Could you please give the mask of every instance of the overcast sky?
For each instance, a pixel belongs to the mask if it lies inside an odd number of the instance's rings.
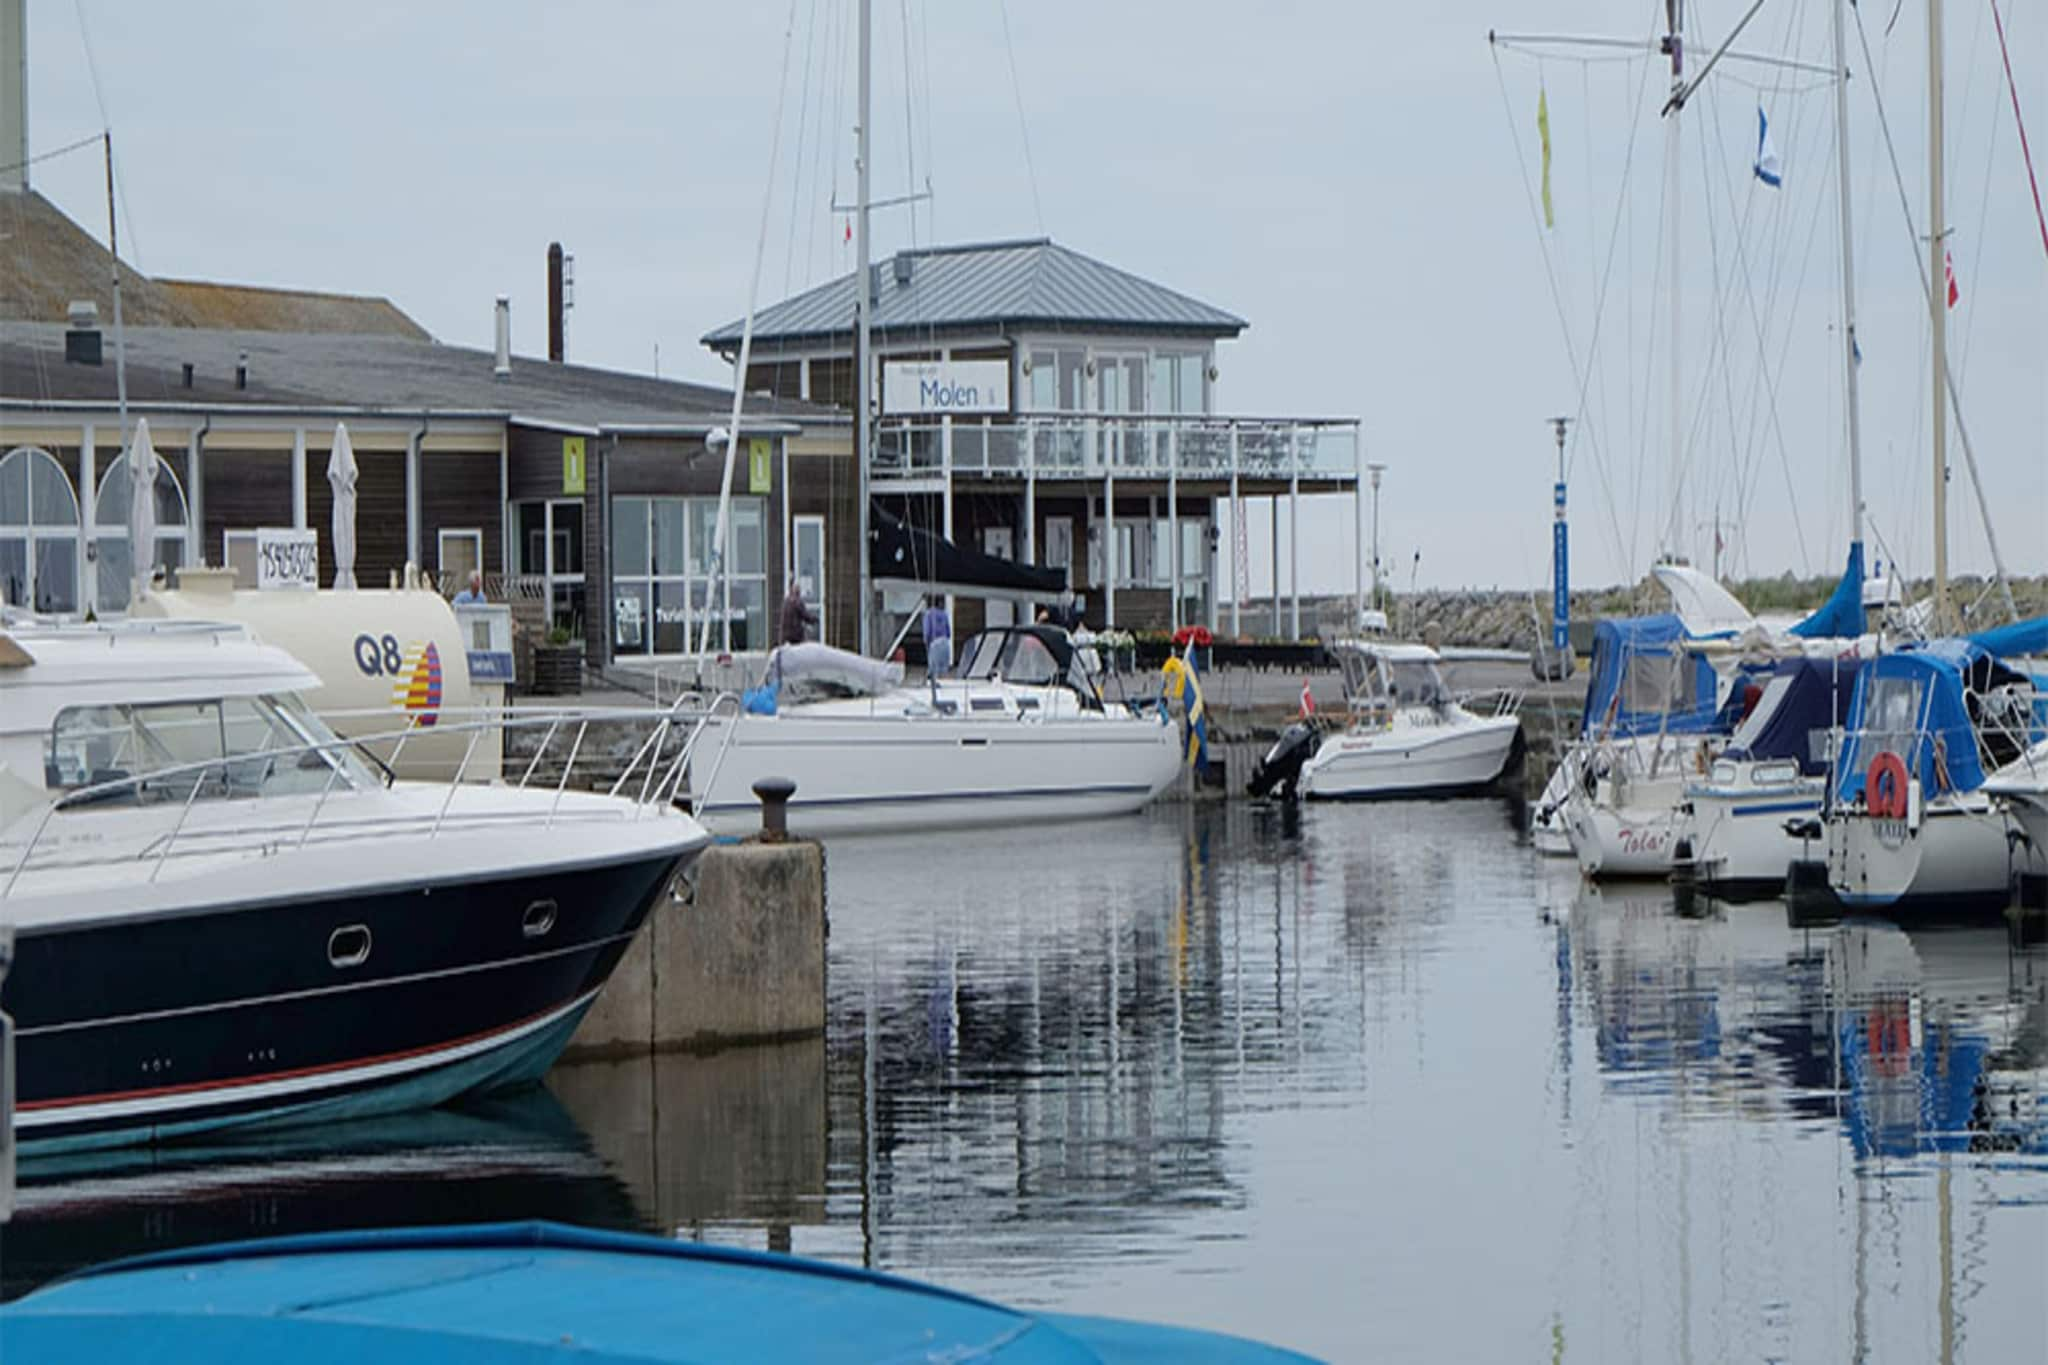
[[[876,4],[876,195],[932,186],[928,209],[877,214],[877,255],[903,244],[1048,233],[1065,244],[1248,317],[1251,330],[1220,350],[1220,405],[1231,412],[1362,416],[1372,457],[1387,463],[1381,554],[1426,585],[1542,584],[1548,572],[1552,413],[1583,414],[1573,447],[1574,579],[1590,585],[1639,577],[1672,519],[1662,67],[1618,50],[1494,53],[1487,29],[1647,38],[1661,26],[1662,3],[1580,0],[1477,6],[1038,0],[1006,7],[989,0]],[[130,258],[147,273],[388,295],[443,341],[488,346],[492,298],[513,297],[515,350],[544,351],[544,248],[559,238],[577,258],[572,358],[684,377],[729,378],[696,337],[743,312],[764,194],[774,194],[762,304],[849,267],[832,193],[852,193],[850,0],[798,0],[783,83],[787,3],[355,3],[337,6],[30,0],[31,146],[52,149],[102,126],[92,67],[116,138]],[[1684,489],[1676,519],[1688,553],[1708,561],[1718,517],[1730,573],[1829,572],[1848,534],[1830,95],[1812,75],[1729,62],[1689,107],[1681,130]],[[1949,211],[1963,299],[1951,315],[1953,353],[2000,540],[2016,570],[2047,572],[2048,272],[1985,4],[1956,4],[1949,19]],[[1931,555],[1927,316],[1859,54],[1852,117],[1867,499],[1876,531],[1912,571]],[[1865,17],[1916,223],[1925,231],[1925,11],[1867,2]],[[1771,0],[1739,47],[1825,62],[1829,7],[1820,0]],[[1304,514],[1303,588],[1348,590],[1353,562],[1349,503]],[[2048,19],[2018,4],[2006,15],[2024,112],[2048,119]],[[99,163],[84,153],[35,167],[36,186],[103,235]],[[1984,536],[1954,442],[1953,562],[1987,568]],[[1534,216],[1539,86],[1550,108],[1556,228],[1539,232]],[[1695,66],[1748,4],[1699,0],[1689,7]],[[1750,175],[1761,103],[1785,165],[1784,188],[1768,190]],[[1264,513],[1251,515],[1254,589],[1268,588]],[[768,175],[777,107],[784,120],[780,165]]]

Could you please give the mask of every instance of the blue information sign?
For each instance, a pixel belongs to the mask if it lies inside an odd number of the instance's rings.
[[[1553,647],[1561,656],[1569,647],[1568,533],[1565,516],[1566,502],[1566,486],[1561,482],[1555,485],[1556,520],[1554,524],[1553,609]]]

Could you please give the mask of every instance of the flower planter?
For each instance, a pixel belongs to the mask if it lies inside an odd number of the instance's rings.
[[[580,694],[583,668],[583,650],[577,646],[536,645],[533,652],[533,672],[531,691],[536,695],[559,696]]]

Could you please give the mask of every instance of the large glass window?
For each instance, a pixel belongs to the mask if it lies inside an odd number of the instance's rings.
[[[54,615],[76,611],[79,605],[78,558],[79,508],[68,476],[52,455],[36,447],[22,447],[9,452],[0,462],[0,587],[7,603]]]
[[[127,528],[132,485],[128,457],[124,452],[107,467],[99,480],[95,501],[97,556],[97,606],[100,611],[124,611],[129,603],[133,578],[132,551]],[[153,493],[154,513],[157,524],[155,564],[172,570],[183,563],[187,531],[187,511],[183,492],[169,463],[159,459]]]
[[[69,790],[125,782],[104,795],[107,800],[142,802],[302,793],[376,785],[365,765],[293,697],[244,697],[191,702],[73,707],[58,713],[44,758],[54,783]]]
[[[717,498],[659,498],[621,497],[613,500],[613,648],[617,655],[679,654],[693,650],[709,612],[714,648],[765,649],[771,644],[766,568],[766,507],[763,498],[733,498],[730,508],[731,559],[714,601],[711,596],[713,550],[717,539]]]

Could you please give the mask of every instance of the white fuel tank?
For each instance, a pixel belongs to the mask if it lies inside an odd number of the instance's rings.
[[[342,737],[404,734],[402,745],[395,737],[364,745],[403,778],[446,781],[460,770],[466,780],[495,780],[502,772],[502,730],[464,728],[469,721],[498,721],[505,703],[502,684],[473,682],[466,635],[453,607],[429,586],[383,590],[236,590],[232,570],[182,570],[178,590],[152,591],[131,607],[131,616],[230,622],[244,626],[263,642],[286,650],[320,678],[322,686],[305,700]]]

